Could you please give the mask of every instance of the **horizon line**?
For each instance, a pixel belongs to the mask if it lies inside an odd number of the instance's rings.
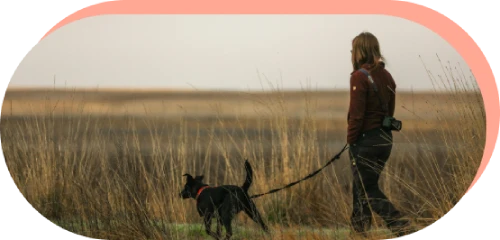
[[[64,87],[21,86],[9,86],[5,92],[12,91],[73,91],[118,92],[260,92],[264,93],[273,92],[348,92],[350,88],[283,88],[261,89],[238,89],[222,88],[224,89],[208,88],[199,89],[193,88],[163,88],[145,87],[143,88],[131,87]],[[432,92],[450,92],[454,89],[419,88],[399,88],[396,92],[419,92],[423,93]],[[473,91],[477,89],[469,89]]]

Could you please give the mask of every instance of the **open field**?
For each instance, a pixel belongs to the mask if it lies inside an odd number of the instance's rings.
[[[347,121],[348,93],[340,91],[252,92],[150,91],[104,90],[8,89],[2,108],[1,133],[2,146],[8,167],[20,191],[37,210],[51,221],[75,233],[97,238],[118,239],[204,239],[207,235],[196,225],[202,221],[196,213],[194,201],[180,199],[178,194],[184,183],[183,173],[202,174],[211,185],[242,184],[244,179],[243,162],[247,157],[255,170],[254,183],[250,189],[252,195],[281,186],[304,176],[323,165],[345,144]],[[398,93],[396,117],[403,120],[403,132],[394,134],[393,153],[380,182],[386,194],[420,228],[427,226],[446,214],[463,195],[472,181],[482,158],[485,139],[485,115],[481,96],[476,89],[459,88],[447,93]],[[252,221],[242,214],[235,220],[235,239],[362,239],[349,231],[351,175],[346,153],[336,163],[314,178],[284,191],[256,199],[256,203],[274,232],[272,236],[264,236]],[[370,239],[390,238],[379,218],[375,217],[375,225]]]

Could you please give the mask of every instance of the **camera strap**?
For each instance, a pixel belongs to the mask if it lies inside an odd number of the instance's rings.
[[[363,68],[358,69],[365,74],[368,78],[375,92],[378,97],[380,104],[382,107],[382,108],[386,115],[388,115],[389,114],[388,109],[387,103],[384,104],[380,95],[378,91],[377,85],[375,84],[373,79],[371,75],[370,75],[368,71]]]

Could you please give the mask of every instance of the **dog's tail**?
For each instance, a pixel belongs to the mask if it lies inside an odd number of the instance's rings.
[[[248,161],[247,159],[245,162],[245,168],[247,173],[245,181],[242,187],[242,188],[246,193],[250,187],[252,183],[253,176],[253,172],[251,166]]]

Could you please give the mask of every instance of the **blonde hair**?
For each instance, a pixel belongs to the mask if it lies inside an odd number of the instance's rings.
[[[363,64],[368,64],[372,65],[371,71],[376,71],[381,67],[382,63],[386,59],[382,55],[380,50],[380,46],[377,38],[372,34],[368,32],[362,32],[352,40],[352,65],[354,71],[358,70]]]

